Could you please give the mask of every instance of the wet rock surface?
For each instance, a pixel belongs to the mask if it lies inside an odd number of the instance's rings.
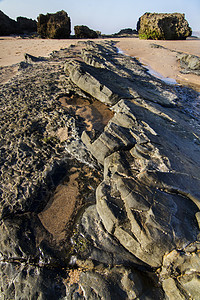
[[[1,277],[0,282],[2,299],[174,299],[174,294],[179,299],[198,299],[199,289],[199,268],[200,180],[199,176],[200,162],[200,128],[198,111],[194,110],[191,104],[198,100],[199,94],[189,89],[178,86],[169,86],[148,74],[146,70],[136,59],[119,54],[113,42],[102,42],[96,43],[88,41],[52,53],[49,58],[35,58],[26,54],[25,61],[10,68],[9,79],[5,76],[7,69],[1,69],[2,79],[0,96],[1,108],[1,175],[0,267]]]

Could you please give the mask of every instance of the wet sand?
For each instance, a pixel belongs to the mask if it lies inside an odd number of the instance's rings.
[[[146,40],[142,40],[130,38],[120,39],[118,46],[123,52],[131,56],[133,56],[139,59],[141,63],[159,73],[164,77],[173,79],[180,83],[185,85],[198,86],[200,91],[200,77],[196,75],[190,74],[182,74],[179,62],[177,60],[176,56],[178,52],[183,52],[189,54],[200,56],[200,39],[188,39],[184,41],[164,41]],[[159,45],[165,48],[156,48],[151,45],[153,44]]]

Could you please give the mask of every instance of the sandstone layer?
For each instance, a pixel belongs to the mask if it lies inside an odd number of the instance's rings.
[[[5,299],[35,298],[48,299],[174,299],[174,295],[179,299],[198,299],[199,291],[200,239],[199,235],[200,213],[200,180],[199,176],[200,162],[200,131],[198,102],[199,94],[191,89],[180,86],[170,86],[150,75],[137,59],[120,54],[113,42],[97,42],[87,41],[53,53],[50,58],[36,57],[27,54],[24,61],[17,65],[18,73],[5,84],[1,84],[1,221],[0,225],[1,265],[1,293]]]

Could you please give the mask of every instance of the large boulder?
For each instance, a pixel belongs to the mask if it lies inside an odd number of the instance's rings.
[[[97,32],[91,29],[86,26],[82,25],[80,26],[78,25],[74,27],[75,37],[78,38],[98,38],[98,36]]]
[[[140,17],[138,22],[137,25],[137,29],[139,33],[139,37],[143,39],[168,40],[183,40],[192,35],[192,30],[189,26],[184,14],[178,13],[145,13],[144,15]]]
[[[37,24],[36,20],[29,19],[24,17],[18,17],[16,21],[10,18],[1,11],[0,12],[0,35],[3,36],[9,35],[12,34],[18,34],[29,33],[37,31]]]
[[[124,36],[129,35],[137,34],[137,31],[134,29],[128,28],[124,28],[126,29],[122,29],[117,33],[116,34],[116,35],[120,35]]]
[[[37,30],[37,21],[35,20],[29,19],[25,17],[20,17],[22,16],[18,17],[17,18],[17,24],[20,32],[27,33],[32,32],[36,32]]]
[[[12,34],[18,33],[18,29],[17,22],[14,20],[13,20],[6,15],[1,11],[0,12],[0,35],[3,36],[9,35]]]
[[[37,27],[37,31],[39,35],[43,38],[53,38],[62,39],[69,38],[71,31],[71,23],[70,18],[69,18],[67,13],[63,10],[53,14],[45,14],[47,15],[40,14],[37,19],[38,20]]]

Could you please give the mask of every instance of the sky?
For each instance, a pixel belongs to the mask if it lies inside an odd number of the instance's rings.
[[[54,13],[60,10],[65,10],[71,19],[72,29],[76,25],[86,25],[92,29],[97,30],[104,34],[108,34],[115,33],[122,29],[127,28],[136,29],[138,18],[146,12],[166,12],[170,13],[175,12],[185,13],[186,18],[193,31],[200,31],[200,0],[136,0],[60,0],[0,0],[0,9],[11,18],[14,19],[19,16],[23,16],[28,18],[37,19],[38,14]]]

